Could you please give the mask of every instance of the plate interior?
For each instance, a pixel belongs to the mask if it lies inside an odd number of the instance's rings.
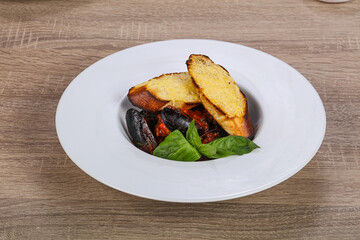
[[[56,127],[59,139],[68,156],[85,172],[102,183],[119,190],[135,195],[158,200],[178,202],[203,202],[216,201],[245,196],[271,187],[287,179],[306,165],[318,150],[324,137],[326,122],[324,107],[318,94],[308,81],[297,71],[282,61],[258,50],[231,43],[208,40],[171,40],[141,45],[118,52],[103,59],[87,68],[72,81],[60,99],[56,115]],[[185,62],[191,53],[207,55],[215,62],[225,67],[248,98],[251,117],[258,129],[254,140],[261,148],[246,155],[201,162],[178,162],[155,157],[139,150],[129,141],[124,123],[125,111],[131,106],[125,97],[130,87],[164,73],[187,71]]]

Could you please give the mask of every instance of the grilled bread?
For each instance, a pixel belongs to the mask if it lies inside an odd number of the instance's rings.
[[[208,101],[204,95],[200,95],[200,100],[201,98],[202,103],[205,108],[219,124],[225,131],[231,135],[243,136],[249,138],[253,137],[254,131],[252,123],[249,114],[247,114],[243,117],[236,117],[230,118],[225,115],[215,106]]]
[[[132,104],[143,109],[154,111],[158,111],[162,110],[166,106],[173,106],[177,108],[190,108],[201,103],[198,90],[194,84],[192,79],[188,72],[184,72],[180,73],[176,73],[164,74],[160,76],[135,86],[130,89],[128,94],[128,98]]]
[[[228,133],[232,135],[238,135],[246,137],[251,137],[254,131],[248,111],[246,97],[240,90],[233,79],[229,74],[227,70],[221,66],[216,64],[209,58],[203,55],[193,55],[188,58],[187,64],[189,72],[199,90],[201,102],[207,110],[223,128]]]

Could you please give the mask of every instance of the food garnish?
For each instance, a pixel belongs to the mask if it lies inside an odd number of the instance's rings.
[[[251,140],[254,136],[254,130],[248,109],[246,96],[240,90],[235,81],[224,67],[213,62],[208,56],[192,54],[186,62],[188,72],[164,74],[132,87],[129,91],[128,98],[131,104],[143,110],[129,109],[126,116],[128,131],[132,141],[139,149],[159,157],[181,161],[193,161],[220,158],[232,155],[242,155],[250,152],[259,147]]]
[[[226,137],[219,138],[207,144],[203,144],[195,126],[195,122],[193,119],[186,132],[186,137],[178,130],[171,132],[159,146],[154,150],[153,155],[171,160],[184,161],[195,161],[200,159],[202,155],[210,159],[226,157],[232,155],[241,155],[249,153],[259,147],[249,139],[241,136],[230,135]]]

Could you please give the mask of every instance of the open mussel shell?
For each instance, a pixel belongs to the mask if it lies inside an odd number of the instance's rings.
[[[151,131],[147,122],[145,118],[145,112],[140,112],[135,109],[129,109],[126,114],[126,121],[129,133],[135,146],[151,154],[157,146],[157,143],[152,132]]]
[[[162,110],[161,114],[163,121],[168,129],[171,131],[178,130],[185,135],[188,128],[192,120],[192,119],[182,114],[181,113],[179,109],[175,109],[170,107],[167,107]],[[195,125],[199,131],[200,127],[195,124]]]

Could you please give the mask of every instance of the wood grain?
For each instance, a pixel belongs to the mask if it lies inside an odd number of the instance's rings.
[[[30,0],[22,1],[2,0],[0,4],[0,239],[257,239],[359,239],[360,231],[360,2],[355,0],[340,4],[328,4],[312,0],[204,1],[200,0],[166,1],[117,1],[113,0],[101,1]],[[269,53],[285,61],[300,71],[313,85],[319,93],[324,103],[327,115],[327,132],[322,146],[312,161],[300,172],[288,180],[270,189],[248,197],[215,203],[195,204],[181,204],[161,202],[138,198],[109,188],[86,175],[66,156],[57,139],[54,120],[57,103],[63,91],[73,78],[89,65],[110,54],[125,48],[148,42],[179,38],[198,38],[222,40],[246,45]]]

